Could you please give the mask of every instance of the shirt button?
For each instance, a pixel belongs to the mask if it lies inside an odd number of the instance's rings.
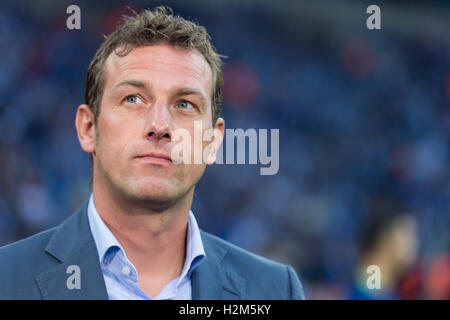
[[[131,271],[129,267],[128,266],[124,266],[122,269],[122,273],[127,276],[130,275]]]

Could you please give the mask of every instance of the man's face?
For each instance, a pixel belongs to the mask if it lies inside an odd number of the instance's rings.
[[[202,135],[205,130],[212,130],[212,118],[211,101],[213,81],[211,68],[203,56],[198,51],[180,49],[165,45],[154,45],[135,48],[125,56],[119,57],[113,52],[105,62],[105,77],[104,88],[96,130],[96,141],[83,148],[86,152],[93,152],[94,182],[131,200],[163,208],[172,204],[191,191],[204,172],[207,163],[193,164],[176,164],[171,156],[174,146],[181,142],[174,139],[174,132],[181,129],[190,134],[192,149],[186,150],[191,158],[194,147],[194,122],[201,125],[203,132],[195,133]],[[216,134],[211,145],[211,141],[203,141],[197,148],[207,149],[211,146],[217,151],[223,136],[224,124],[222,118],[216,122]]]

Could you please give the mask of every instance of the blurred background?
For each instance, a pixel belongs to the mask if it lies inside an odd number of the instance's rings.
[[[0,208],[0,247],[60,223],[83,204],[89,197],[90,164],[88,156],[80,149],[74,125],[76,108],[84,101],[84,80],[88,65],[105,34],[112,31],[121,15],[129,12],[126,5],[137,10],[163,4],[170,5],[176,13],[199,22],[207,28],[218,51],[225,55],[223,115],[227,128],[280,129],[280,167],[277,175],[261,177],[259,165],[212,165],[197,187],[192,208],[201,228],[253,252],[293,266],[299,274],[308,299],[450,299],[450,205],[450,3],[446,1],[304,1],[235,0],[217,1],[200,0],[178,1],[44,1],[1,1],[0,6]],[[66,9],[71,3],[81,7],[81,30],[68,30]],[[366,9],[372,3],[381,7],[381,30],[368,30]],[[372,264],[381,267],[381,290],[368,290],[366,267]]]

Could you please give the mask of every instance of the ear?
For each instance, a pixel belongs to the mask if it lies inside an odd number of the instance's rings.
[[[218,118],[215,125],[214,129],[214,133],[213,140],[210,145],[210,151],[208,157],[207,164],[213,164],[216,160],[216,158],[217,152],[223,140],[225,127],[225,122],[223,118]]]
[[[95,153],[95,126],[94,115],[88,105],[83,104],[78,107],[76,117],[75,124],[79,141],[82,149],[88,153]]]

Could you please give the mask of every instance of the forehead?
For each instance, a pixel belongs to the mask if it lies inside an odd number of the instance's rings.
[[[212,88],[212,71],[210,66],[202,54],[195,50],[191,49],[176,48],[172,46],[164,44],[143,46],[132,49],[126,56],[119,56],[114,52],[110,54],[105,63],[105,88],[111,87],[123,80],[129,79],[147,81],[154,87],[165,89],[170,89],[177,86],[190,87],[204,91],[205,96],[210,97]]]

